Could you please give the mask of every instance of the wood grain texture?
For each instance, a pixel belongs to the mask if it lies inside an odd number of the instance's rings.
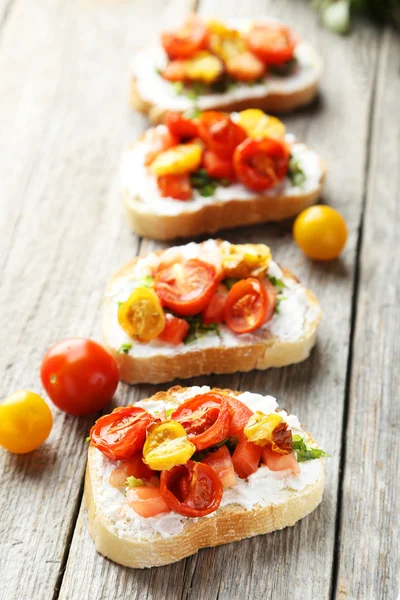
[[[400,282],[399,246],[400,194],[400,119],[399,108],[400,86],[400,40],[398,34],[388,28],[384,36],[378,74],[376,103],[372,139],[367,198],[361,259],[350,395],[350,406],[346,442],[341,524],[340,531],[338,588],[335,597],[341,600],[374,599],[397,600],[400,587],[399,512],[400,482],[399,475],[400,447],[399,443],[400,411],[399,397],[400,381],[399,365],[400,357]]]

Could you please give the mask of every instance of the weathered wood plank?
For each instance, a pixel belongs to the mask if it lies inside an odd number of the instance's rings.
[[[296,3],[296,14],[292,2],[269,3],[271,13],[286,19],[321,48],[327,63],[323,87],[323,98],[317,106],[286,119],[290,128],[321,152],[328,162],[330,173],[325,198],[342,211],[349,225],[350,235],[348,246],[341,260],[325,266],[312,265],[302,257],[293,244],[287,227],[260,227],[225,233],[233,241],[269,241],[279,261],[292,268],[317,292],[325,311],[319,344],[311,359],[301,365],[264,374],[249,374],[242,377],[241,388],[274,393],[288,409],[298,413],[324,446],[332,452],[334,458],[327,464],[328,480],[324,503],[314,514],[293,529],[215,549],[201,551],[198,555],[176,565],[140,572],[120,568],[96,556],[86,531],[86,514],[81,511],[74,537],[60,598],[71,600],[75,598],[163,598],[232,598],[328,598],[330,586],[341,430],[350,323],[350,314],[357,231],[360,218],[369,107],[377,45],[375,33],[369,29],[360,30],[349,39],[337,38],[317,28],[315,16],[309,9]],[[239,3],[200,3],[201,12],[226,17],[227,13],[238,15],[257,15],[266,12],[265,3],[252,1],[243,6]],[[236,385],[236,376],[206,378],[214,385]],[[352,148],[351,156],[347,157],[348,169],[343,173],[342,148]],[[88,576],[85,581],[77,577],[83,559]],[[150,241],[141,245],[141,253],[155,247]],[[140,386],[138,393],[142,396],[155,388]],[[330,73],[339,71],[340,77],[333,79]],[[359,57],[359,47],[365,48],[365,54]]]
[[[344,473],[340,535],[338,584],[335,597],[341,600],[354,600],[397,599],[399,591],[400,559],[399,545],[400,527],[398,500],[400,496],[399,466],[400,450],[398,434],[400,423],[399,389],[400,385],[399,364],[400,280],[399,249],[400,189],[399,169],[400,159],[400,121],[399,110],[400,84],[400,42],[397,32],[387,29],[384,36],[377,83],[377,95],[371,149],[371,157],[361,257],[353,356],[349,415],[346,439],[346,458]]]
[[[1,398],[22,387],[41,391],[38,370],[43,353],[51,343],[66,336],[99,334],[99,313],[104,287],[111,272],[138,249],[138,241],[126,227],[115,181],[122,148],[143,129],[144,120],[130,110],[127,100],[127,75],[133,51],[146,41],[155,23],[187,9],[187,1],[153,2],[154,14],[147,11],[145,0],[134,3],[31,2],[23,0],[15,3],[3,29],[0,52],[0,88],[8,91],[0,95],[0,127],[2,139],[2,160],[0,164],[0,286],[0,327],[3,343],[0,364]],[[0,489],[0,599],[7,600],[18,598],[52,598],[80,495],[86,456],[84,438],[94,418],[74,419],[54,410],[54,428],[47,444],[27,457],[16,457],[0,451],[2,482]]]

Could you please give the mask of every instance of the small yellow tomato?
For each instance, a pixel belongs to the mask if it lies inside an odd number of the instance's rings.
[[[239,31],[222,26],[217,21],[211,27],[211,31],[209,41],[209,47],[212,53],[220,58],[225,62],[234,57],[246,52],[247,48],[246,42],[243,36]]]
[[[177,465],[184,464],[189,460],[194,453],[196,449],[195,445],[189,440],[185,430],[181,424],[174,421],[167,421],[153,427],[150,431],[144,445],[143,452],[144,461],[152,470],[168,470]]]
[[[223,72],[223,64],[221,60],[209,52],[205,51],[197,52],[193,57],[185,61],[185,73],[188,79],[195,81],[200,81],[206,84],[210,84],[216,80]]]
[[[269,247],[264,244],[239,244],[235,245],[231,244],[228,247],[222,246],[222,265],[225,277],[238,278],[243,279],[252,276],[260,276],[266,273],[271,260],[271,252]]]
[[[249,441],[261,446],[264,446],[273,440],[273,432],[276,427],[281,424],[283,420],[282,417],[275,413],[266,415],[260,411],[256,411],[250,418],[247,424],[244,428],[244,433]]]
[[[275,117],[265,114],[261,109],[247,109],[238,113],[236,122],[245,130],[249,137],[256,139],[273,137],[274,138],[283,138],[285,131],[285,126],[280,120]]]
[[[308,257],[315,260],[330,260],[336,258],[342,251],[346,243],[348,233],[345,221],[341,215],[334,209],[328,206],[321,205],[317,205],[309,208],[300,213],[294,222],[293,231],[294,238],[297,244]]]
[[[4,400],[0,405],[0,446],[13,453],[22,454],[30,452],[36,449],[46,440],[50,433],[52,428],[52,414],[47,404],[39,395],[27,390],[22,390],[16,392]]]
[[[145,342],[156,339],[165,327],[165,315],[158,297],[154,290],[146,287],[138,287],[132,293],[127,300],[120,305],[118,311],[118,321],[123,330],[132,338]]]
[[[175,146],[172,148],[160,153],[154,160],[150,167],[150,168],[154,175],[160,176],[170,174],[179,174],[188,173],[197,169],[200,165],[202,157],[202,147],[196,143],[189,143]]]

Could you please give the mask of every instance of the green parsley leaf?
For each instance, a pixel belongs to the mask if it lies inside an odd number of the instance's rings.
[[[131,476],[127,478],[124,485],[129,488],[132,489],[132,488],[144,486],[144,483],[142,479],[137,478],[133,476]]]
[[[175,409],[173,408],[169,408],[171,409],[167,409],[166,412],[166,416],[168,419],[171,415],[173,411],[174,412]]]
[[[132,348],[132,343],[125,343],[121,345],[121,347],[116,351],[119,353],[121,353],[128,354],[130,349]]]
[[[281,290],[287,287],[283,280],[277,278],[273,276],[267,275],[267,277],[269,280],[273,285]]]
[[[227,278],[222,281],[222,284],[226,286],[228,289],[229,290],[240,280],[236,278]]]
[[[182,94],[184,89],[184,85],[183,82],[180,81],[172,83],[175,93],[178,95]]]
[[[154,278],[151,276],[146,276],[141,280],[140,285],[140,286],[144,287],[148,287],[150,288],[154,286]]]
[[[280,310],[280,303],[288,298],[285,296],[278,295],[276,299],[276,303],[274,311],[275,314],[279,314]]]
[[[89,443],[91,441],[91,437],[90,436],[86,437],[85,442],[85,443]]]
[[[186,111],[185,111],[183,116],[188,119],[192,119],[193,120],[198,118],[202,113],[202,111],[196,107],[194,107],[190,109]]]
[[[124,303],[122,301],[118,301],[117,304],[119,309],[119,307]]]
[[[158,75],[162,76],[163,70],[163,69],[157,67],[156,66],[155,71]]]
[[[205,169],[199,169],[191,174],[190,180],[192,187],[198,190],[201,196],[205,197],[209,197],[213,195],[218,185],[224,186],[229,185],[229,181],[225,179],[219,179],[210,177]]]
[[[304,171],[301,167],[299,161],[291,155],[289,161],[289,165],[287,175],[293,186],[298,187],[302,187],[305,182],[306,178]]]
[[[200,338],[205,336],[208,332],[216,332],[219,336],[219,326],[217,323],[213,323],[206,325],[203,323],[201,315],[198,315],[190,317],[179,317],[185,319],[189,324],[189,329],[187,335],[184,340],[184,344],[188,344]]]
[[[293,451],[295,451],[298,462],[304,462],[310,460],[317,459],[323,457],[330,457],[330,455],[323,450],[319,448],[312,447],[305,442],[304,438],[298,435],[293,435]]]

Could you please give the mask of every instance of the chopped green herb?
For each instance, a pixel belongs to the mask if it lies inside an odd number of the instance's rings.
[[[142,479],[137,478],[133,476],[131,476],[126,479],[125,486],[130,488],[131,489],[137,487],[145,486],[144,485],[144,483]]]
[[[269,65],[268,70],[269,73],[277,76],[284,77],[289,75],[293,73],[293,71],[297,68],[298,60],[294,57],[288,61],[278,65]]]
[[[267,275],[267,277],[272,284],[276,287],[282,290],[283,289],[287,287],[283,281],[283,280],[277,278],[273,276]]]
[[[141,280],[140,285],[144,287],[149,287],[149,288],[154,286],[154,278],[151,276],[146,276]]]
[[[208,332],[215,332],[219,336],[219,326],[217,323],[213,323],[206,325],[203,323],[201,315],[197,315],[192,317],[184,317],[189,324],[189,328],[188,333],[184,340],[184,344],[188,344],[200,338],[205,336]]]
[[[116,351],[119,353],[121,353],[128,354],[130,349],[132,348],[132,343],[125,343],[121,345],[121,347]]]
[[[288,296],[284,296],[278,295],[276,301],[276,303],[274,311],[275,314],[279,314],[280,310],[280,303],[288,298],[286,297]]]
[[[155,71],[158,75],[162,76],[163,72],[163,69],[157,67],[156,66]]]
[[[175,82],[172,84],[175,92],[178,95],[182,94],[183,90],[184,90],[184,86],[183,82],[177,81],[179,82]]]
[[[194,107],[190,109],[186,111],[185,110],[184,116],[185,118],[192,119],[197,119],[202,113],[202,111],[196,107]]]
[[[229,290],[240,280],[236,278],[227,278],[222,281],[222,284],[226,286]]]
[[[209,197],[213,195],[218,185],[226,187],[230,183],[225,179],[219,179],[210,177],[205,169],[200,169],[191,174],[190,179],[192,187],[198,190],[200,194],[204,197]]]
[[[301,167],[298,159],[294,158],[291,154],[289,161],[289,166],[287,176],[290,180],[293,186],[298,187],[302,187],[305,182],[306,178],[304,171]]]
[[[90,436],[86,437],[85,442],[85,443],[89,443],[91,441],[91,437]]]
[[[171,415],[173,411],[174,412],[175,409],[173,408],[169,408],[171,409],[167,409],[166,412],[166,416],[168,419]]]
[[[293,435],[293,451],[295,451],[298,462],[304,462],[310,460],[317,459],[323,457],[330,457],[330,455],[321,449],[319,448],[312,447],[306,443],[302,437],[298,435]]]
[[[119,307],[124,303],[122,301],[118,301],[117,304],[119,309]]]

